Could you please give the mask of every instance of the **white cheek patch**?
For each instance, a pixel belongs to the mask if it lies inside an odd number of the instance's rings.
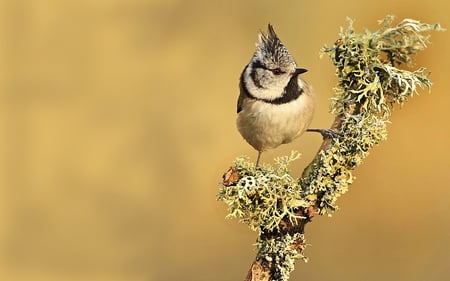
[[[285,88],[289,81],[289,76],[283,77],[278,78],[280,79],[273,79],[268,87],[259,87],[255,85],[255,83],[251,77],[251,72],[252,70],[250,66],[245,70],[244,81],[245,85],[247,89],[251,95],[258,99],[269,100],[273,100],[277,98],[281,97]]]

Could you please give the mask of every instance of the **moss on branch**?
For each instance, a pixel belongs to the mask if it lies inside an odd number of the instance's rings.
[[[306,259],[303,253],[305,247],[304,226],[316,214],[330,214],[337,209],[336,200],[347,191],[354,178],[352,172],[368,154],[371,148],[387,138],[386,127],[395,104],[402,105],[421,88],[431,88],[429,74],[424,67],[413,70],[399,68],[403,65],[413,68],[416,53],[426,48],[429,36],[425,32],[444,29],[438,24],[428,24],[410,19],[406,19],[393,26],[393,16],[389,16],[379,22],[380,28],[373,32],[355,33],[351,19],[347,28],[340,31],[339,38],[332,47],[323,47],[322,53],[328,55],[336,67],[338,82],[334,90],[335,94],[331,101],[331,113],[336,116],[331,128],[342,134],[342,138],[325,139],[314,159],[304,170],[300,179],[289,174],[289,164],[300,157],[298,153],[278,158],[275,166],[265,164],[259,169],[245,157],[238,157],[233,166],[224,176],[224,180],[220,187],[218,198],[227,204],[229,212],[228,218],[238,218],[260,234],[257,243],[258,253],[246,280],[288,280],[290,273],[294,268],[294,261],[299,258]]]

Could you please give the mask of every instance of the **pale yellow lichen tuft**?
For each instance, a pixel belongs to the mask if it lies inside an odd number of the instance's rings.
[[[276,166],[265,164],[258,168],[246,157],[238,157],[235,161],[235,168],[239,175],[239,181],[230,186],[221,185],[218,197],[228,205],[229,213],[226,218],[239,218],[242,222],[247,223],[252,230],[271,231],[278,226],[282,219],[286,218],[291,220],[299,217],[295,213],[296,208],[308,206],[308,202],[301,197],[300,192],[300,186],[296,178],[289,175],[289,164],[299,158],[300,154],[296,152],[292,152],[290,156],[284,156],[275,159]]]
[[[285,281],[289,279],[290,274],[294,269],[296,260],[300,259],[308,263],[308,258],[303,254],[306,244],[304,234],[296,233],[292,235],[287,234],[282,237],[278,237],[270,239],[258,241],[258,252],[260,257],[271,263],[275,264],[273,272],[273,281]],[[294,248],[293,245],[299,245]]]

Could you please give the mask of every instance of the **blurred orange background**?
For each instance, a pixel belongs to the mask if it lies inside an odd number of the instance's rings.
[[[235,111],[239,74],[252,56],[258,32],[271,23],[300,66],[311,70],[303,76],[318,92],[317,111],[312,127],[328,127],[333,118],[328,112],[329,99],[336,81],[332,64],[328,58],[319,59],[319,50],[324,44],[331,45],[337,38],[340,26],[347,26],[346,17],[354,18],[357,31],[377,29],[377,20],[394,13],[398,19],[412,18],[450,28],[449,1],[389,1],[270,1],[266,0],[228,1],[146,1],[142,0],[82,1],[1,1],[0,39],[0,280],[158,281],[163,280],[243,280],[255,255],[254,245],[256,234],[234,220],[225,220],[226,205],[216,201],[217,184],[235,157],[245,154],[255,159],[256,153],[240,136],[235,127]],[[450,224],[450,125],[449,32],[432,32],[430,48],[418,55],[417,66],[426,66],[432,73],[432,94],[424,90],[403,108],[395,110],[389,129],[388,141],[378,146],[355,172],[357,178],[350,190],[338,203],[342,209],[331,218],[316,218],[306,229],[309,263],[299,262],[290,280],[449,280]],[[291,168],[298,176],[320,146],[321,136],[308,134],[293,143],[262,155],[264,162],[298,149],[304,156]]]

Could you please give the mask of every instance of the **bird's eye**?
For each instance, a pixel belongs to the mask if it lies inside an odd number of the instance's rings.
[[[280,68],[274,68],[276,69],[271,69],[272,73],[275,75],[280,75],[284,73]]]

